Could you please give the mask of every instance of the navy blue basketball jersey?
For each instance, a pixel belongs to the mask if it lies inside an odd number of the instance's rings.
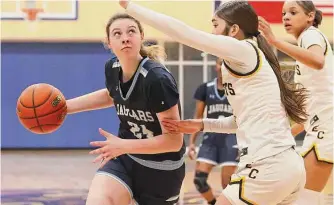
[[[217,82],[217,78],[215,78],[215,79],[209,82],[201,84],[196,90],[194,98],[197,100],[203,101],[205,103],[207,110],[206,112],[207,118],[213,118],[217,119],[221,117],[227,117],[232,115],[232,108],[228,101],[226,96],[224,94],[224,90],[218,90]]]
[[[124,139],[142,139],[151,138],[162,134],[160,123],[156,114],[167,110],[179,103],[179,94],[177,88],[176,82],[171,74],[163,65],[148,58],[143,58],[140,63],[135,73],[130,80],[126,82],[122,82],[122,71],[121,66],[117,58],[113,58],[107,62],[105,68],[106,86],[110,95],[113,99],[117,114],[120,121],[118,136]],[[145,160],[159,161],[170,160],[179,160],[183,157],[185,150],[184,144],[180,151],[160,154],[148,155],[145,154],[131,155]]]

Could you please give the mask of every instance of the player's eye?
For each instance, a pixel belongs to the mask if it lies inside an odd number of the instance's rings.
[[[286,12],[282,12],[282,16],[285,16],[286,14]]]
[[[291,12],[292,15],[296,15],[298,13],[294,11]]]
[[[127,32],[130,34],[132,34],[136,33],[135,29],[131,29]]]
[[[219,26],[217,24],[213,24],[213,27],[216,28]]]
[[[121,35],[121,32],[117,31],[113,33],[113,36],[118,37]]]

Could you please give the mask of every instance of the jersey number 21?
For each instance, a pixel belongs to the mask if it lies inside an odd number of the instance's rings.
[[[139,127],[136,123],[130,122],[128,120],[128,124],[131,126],[130,130],[134,135],[135,136],[139,139],[142,139],[144,134],[145,136],[146,134],[146,138],[152,138],[153,136],[153,132],[147,129],[145,125],[140,125]]]

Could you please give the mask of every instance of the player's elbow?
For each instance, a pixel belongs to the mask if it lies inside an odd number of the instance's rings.
[[[319,57],[317,56],[314,62],[313,61],[314,67],[315,69],[320,70],[324,67],[325,61],[325,57],[323,56]]]

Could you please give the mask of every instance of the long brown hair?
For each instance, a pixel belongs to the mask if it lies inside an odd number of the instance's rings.
[[[272,68],[276,76],[280,88],[282,105],[283,104],[287,113],[291,119],[298,123],[304,123],[307,119],[306,107],[305,103],[307,96],[306,89],[295,85],[297,84],[289,84],[283,80],[280,65],[276,56],[266,40],[258,31],[258,17],[253,8],[248,2],[242,1],[230,1],[220,5],[215,14],[220,18],[226,21],[229,28],[234,24],[237,24],[244,34],[245,38],[251,38],[256,37],[257,39],[259,49],[261,49]]]
[[[166,54],[164,48],[158,45],[146,45],[142,44],[141,46],[140,53],[141,56],[146,56],[153,60],[159,61],[164,61],[166,58]],[[136,19],[129,15],[125,13],[117,13],[110,18],[106,26],[106,30],[107,40],[109,41],[110,36],[109,31],[111,24],[117,20],[122,19],[129,19],[135,22],[137,25],[141,34],[143,34],[144,31],[142,26],[140,22]]]

